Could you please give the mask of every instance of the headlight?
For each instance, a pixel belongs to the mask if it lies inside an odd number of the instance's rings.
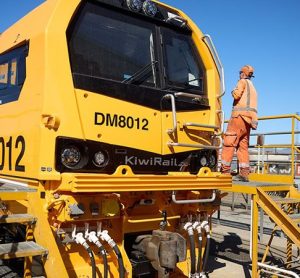
[[[207,160],[206,156],[202,156],[200,159],[200,164],[202,167],[206,166],[208,161]]]
[[[216,164],[216,157],[213,153],[210,157],[210,167],[214,167]]]
[[[157,6],[152,1],[148,0],[146,0],[143,4],[143,12],[148,16],[154,17],[156,15],[157,11]]]
[[[135,12],[139,12],[142,8],[143,4],[141,0],[126,0],[127,5],[129,9]]]
[[[62,149],[61,154],[61,162],[64,166],[68,168],[73,169],[77,168],[82,158],[82,155],[78,147],[71,145],[72,146],[68,146]]]
[[[94,156],[93,162],[95,166],[99,167],[103,167],[107,165],[108,163],[108,157],[107,153],[102,151],[99,151],[95,153]]]

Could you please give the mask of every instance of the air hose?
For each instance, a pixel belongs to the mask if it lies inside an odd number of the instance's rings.
[[[125,278],[125,271],[123,259],[120,250],[115,242],[109,235],[107,230],[105,230],[100,233],[101,240],[103,240],[107,242],[112,248],[114,251],[116,255],[118,260],[119,274],[119,278]]]
[[[89,255],[91,264],[92,266],[92,278],[96,278],[96,267],[94,255],[91,249],[90,248],[89,246],[87,249],[86,249]]]
[[[194,221],[193,228],[197,231],[198,235],[197,239],[198,241],[198,252],[197,269],[197,273],[201,273],[200,272],[202,260],[202,232],[201,223],[197,221],[195,223]]]
[[[91,249],[88,244],[84,238],[82,233],[78,233],[73,236],[75,237],[73,237],[76,243],[82,245],[86,251],[87,251],[90,258],[90,260],[92,268],[92,278],[96,278],[96,267],[94,255]]]
[[[197,273],[200,273],[200,269],[202,258],[202,236],[201,231],[198,235],[198,256],[197,269]]]
[[[210,236],[211,235],[207,234],[207,241],[204,255],[203,266],[203,271],[205,274],[207,262],[208,260],[210,245]]]
[[[124,278],[125,276],[125,270],[122,256],[120,251],[117,245],[116,244],[113,248],[114,251],[118,259],[119,273],[119,278]]]
[[[192,223],[188,222],[184,225],[184,231],[185,229],[188,233],[190,245],[190,249],[191,263],[191,277],[194,277],[196,272],[196,259],[195,248],[195,244],[193,228]]]
[[[203,221],[201,225],[202,229],[206,232],[206,237],[207,239],[206,246],[204,254],[203,266],[202,273],[204,276],[206,269],[206,267],[208,259],[210,246],[210,241],[211,237],[210,234],[210,230],[209,223],[207,221]]]
[[[103,278],[107,278],[108,276],[108,264],[106,252],[105,248],[101,245],[99,248],[99,252],[101,255],[103,260],[104,268],[104,273]]]
[[[99,250],[99,254],[101,254],[103,260],[104,268],[103,278],[107,278],[108,276],[108,264],[106,252],[105,248],[103,246],[96,235],[96,232],[91,232],[86,234],[87,238],[90,242],[92,242],[97,246]]]

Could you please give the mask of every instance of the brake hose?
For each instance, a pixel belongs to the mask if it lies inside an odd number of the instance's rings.
[[[104,230],[99,234],[102,240],[106,241],[113,249],[116,255],[118,260],[119,274],[119,278],[125,278],[125,271],[124,264],[123,260],[122,255],[117,245],[114,240],[110,237],[107,230]]]
[[[196,272],[196,259],[195,248],[195,244],[193,228],[192,223],[188,222],[184,225],[184,231],[185,229],[188,233],[190,245],[190,249],[191,265],[191,277],[195,277],[194,276]]]
[[[125,276],[125,272],[123,260],[121,253],[117,245],[116,244],[113,248],[114,251],[118,259],[119,273],[119,278],[124,278]]]
[[[99,248],[99,252],[101,255],[103,260],[104,268],[104,273],[103,277],[106,278],[108,277],[108,264],[106,252],[105,248],[101,245]]]
[[[83,246],[86,251],[87,251],[89,255],[92,268],[92,278],[96,278],[96,267],[94,255],[91,249],[88,244],[84,238],[82,233],[78,233],[76,234],[74,229],[74,234],[73,238],[77,244],[79,244]]]
[[[91,264],[92,266],[92,278],[96,278],[96,267],[94,255],[91,249],[90,248],[89,246],[87,249],[86,249],[89,255]]]

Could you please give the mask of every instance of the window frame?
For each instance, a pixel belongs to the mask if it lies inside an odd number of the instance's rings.
[[[0,64],[8,63],[7,83],[5,88],[0,89],[0,105],[2,105],[18,100],[24,83],[26,78],[26,58],[28,55],[28,42],[26,44],[19,46],[0,55]],[[16,68],[15,84],[11,84],[12,77],[11,73],[12,67],[12,63],[16,61],[17,65]]]
[[[196,94],[202,96],[207,96],[206,84],[206,80],[207,80],[202,60],[192,39],[191,36],[188,37],[191,44],[190,45],[192,49],[192,54],[198,67],[198,69],[202,70],[203,73],[202,88],[199,86],[187,85],[186,87],[181,85],[183,84],[182,83],[171,81],[168,76],[167,64],[168,64],[166,55],[167,56],[165,44],[165,38],[164,33],[168,32],[171,28],[161,27],[160,28],[160,32],[162,36],[162,55],[163,63],[165,67],[165,78],[166,86],[174,87],[178,89],[186,90],[190,93]],[[185,32],[179,32],[182,30],[175,30],[178,34],[187,35],[187,33]]]

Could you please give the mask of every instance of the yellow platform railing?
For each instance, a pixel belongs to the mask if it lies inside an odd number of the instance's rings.
[[[300,134],[300,130],[296,129],[297,122],[300,122],[300,116],[296,114],[288,114],[284,115],[265,116],[258,119],[260,123],[264,121],[273,121],[290,119],[291,123],[290,127],[287,131],[257,132],[252,132],[250,136],[252,137],[257,136],[257,143],[249,146],[250,158],[256,157],[258,159],[251,159],[250,164],[255,170],[250,174],[250,180],[254,181],[269,182],[276,182],[294,184],[296,163],[300,163],[300,147],[297,143],[295,138],[297,134]],[[281,144],[265,144],[264,141],[265,137],[270,136],[280,136],[283,135],[290,135],[290,142]],[[269,156],[277,156],[281,154],[276,152],[279,149],[288,149],[289,151],[283,155],[287,156],[286,160],[272,160],[273,163],[270,163]],[[282,169],[282,173],[270,173],[269,165],[289,165],[291,166],[286,168],[289,170]],[[275,151],[265,151],[272,149]],[[228,121],[224,122],[228,124]],[[253,151],[257,149],[257,152]]]

